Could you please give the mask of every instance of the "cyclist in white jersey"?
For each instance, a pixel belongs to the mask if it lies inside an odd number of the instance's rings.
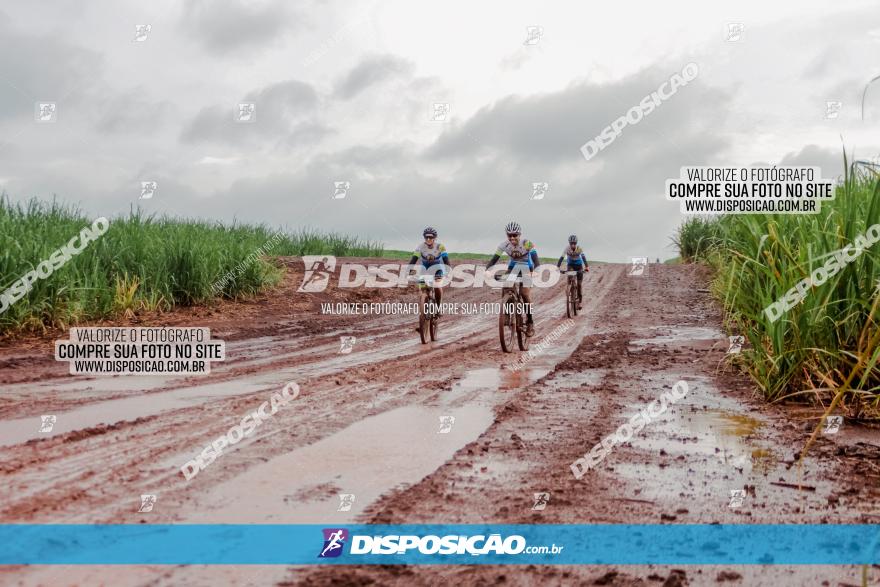
[[[437,270],[435,274],[438,279],[446,275],[446,267],[450,266],[449,259],[445,248],[443,244],[437,242],[437,231],[432,227],[426,227],[423,232],[424,242],[419,244],[415,249],[413,255],[410,260],[409,264],[413,265],[419,260],[423,268],[427,270],[438,264],[444,266]],[[435,286],[436,302],[439,305],[442,299],[442,288]],[[420,289],[426,289],[428,286],[424,284],[420,284]],[[426,302],[427,298],[425,297],[422,302]]]
[[[511,221],[505,228],[507,235],[507,240],[501,243],[490,261],[488,267],[495,265],[502,255],[506,254],[509,258],[508,270],[518,272],[523,275],[524,281],[522,291],[523,300],[527,305],[526,335],[531,336],[535,333],[531,308],[530,289],[528,285],[531,272],[539,263],[539,258],[534,245],[530,240],[522,238],[520,224]]]
[[[565,259],[568,270],[577,271],[578,299],[578,308],[582,308],[582,295],[583,271],[589,272],[589,266],[582,248],[577,244],[578,240],[576,235],[570,235],[568,240],[569,246],[565,248],[557,263],[558,268]]]

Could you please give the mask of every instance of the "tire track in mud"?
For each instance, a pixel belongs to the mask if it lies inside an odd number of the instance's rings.
[[[202,506],[205,494],[226,481],[246,488],[248,472],[272,455],[285,454],[311,445],[366,418],[409,405],[437,405],[450,390],[455,394],[457,384],[468,371],[493,370],[513,362],[520,353],[503,354],[497,344],[497,317],[445,317],[439,342],[422,346],[410,329],[411,319],[389,324],[375,318],[365,330],[380,345],[358,357],[356,353],[303,363],[314,377],[301,382],[302,396],[290,406],[290,413],[280,413],[251,439],[217,461],[187,484],[177,470],[190,454],[230,427],[230,414],[242,414],[267,398],[265,393],[251,393],[219,399],[207,397],[197,406],[96,427],[2,449],[5,464],[1,472],[11,489],[0,513],[5,520],[23,522],[163,522],[186,521]],[[563,320],[562,289],[547,291],[536,291],[538,339]],[[157,493],[161,505],[149,514],[136,514],[140,493]],[[460,381],[457,403],[463,404],[484,385],[479,381],[470,389],[466,381]],[[494,385],[511,392],[530,382],[526,368],[516,379]],[[38,573],[40,580],[71,578],[70,569],[45,570]],[[401,356],[402,347],[420,351],[428,360],[413,370],[413,356]],[[485,301],[479,292],[466,292],[461,301]],[[587,302],[587,308],[599,307],[601,296]],[[332,483],[315,489],[333,495]],[[387,330],[397,327],[403,332],[388,336]],[[154,569],[139,577],[163,575]],[[537,360],[532,368],[550,369]],[[328,352],[338,353],[336,346],[327,344]],[[180,447],[190,447],[189,453],[180,453]],[[549,352],[544,363],[555,361]],[[605,291],[610,281],[594,291]]]
[[[174,494],[179,465],[231,425],[235,414],[243,414],[265,399],[275,387],[266,387],[262,390],[224,398],[203,397],[201,403],[168,412],[75,430],[63,435],[4,448],[2,472],[10,489],[0,514],[9,521],[100,521],[89,517],[100,511],[99,520],[130,519],[134,494],[157,486]],[[451,387],[456,376],[469,366],[484,367],[495,359],[511,361],[513,356],[486,347],[498,343],[494,317],[482,317],[478,320],[451,317],[456,324],[441,330],[442,344],[418,345],[416,333],[409,333],[408,323],[399,325],[405,335],[381,335],[395,325],[369,326],[367,332],[377,332],[379,340],[388,339],[385,345],[362,354],[338,355],[303,365],[315,375],[300,382],[304,393],[287,413],[266,424],[255,438],[241,442],[239,447],[199,475],[199,480],[240,474],[247,464],[242,455],[252,452],[289,451],[335,433],[361,418],[440,394]],[[557,320],[547,315],[561,304],[548,301],[560,293],[556,291],[539,293],[536,300],[548,304],[537,313],[539,332]],[[427,367],[407,368],[412,357],[401,356],[400,345],[411,347],[427,356]],[[339,390],[346,390],[343,397],[330,398]],[[455,332],[454,338],[446,340],[448,330]],[[338,348],[327,346],[327,352],[337,353]],[[287,368],[296,374],[298,366]]]

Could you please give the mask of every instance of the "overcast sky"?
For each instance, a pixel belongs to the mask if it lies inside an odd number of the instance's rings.
[[[509,220],[519,221],[542,255],[558,255],[569,233],[578,233],[590,259],[629,261],[630,256],[672,257],[668,238],[683,218],[676,203],[663,199],[664,181],[685,165],[809,164],[822,166],[825,178],[842,173],[842,145],[864,159],[880,154],[880,81],[868,91],[864,122],[860,110],[864,85],[880,73],[880,12],[872,1],[733,2],[642,3],[434,2],[302,2],[124,1],[81,2],[39,1],[0,4],[0,187],[14,200],[57,197],[95,215],[113,216],[138,206],[149,212],[330,230],[380,240],[390,248],[412,249],[426,224],[435,226],[450,251],[492,252]],[[588,162],[578,149],[690,61],[699,64],[699,76]],[[56,122],[42,124],[34,119],[35,102],[56,103]],[[236,122],[238,103],[255,103],[255,121]],[[139,200],[142,180],[159,182],[154,198]],[[449,103],[446,121],[431,121],[433,103]],[[335,180],[352,183],[346,198],[333,199]],[[550,183],[544,199],[533,199],[533,182]],[[543,27],[538,43],[526,44],[528,26]],[[826,118],[826,101],[842,102],[837,118]],[[739,40],[728,40],[730,22],[744,25]],[[144,41],[134,41],[137,24],[151,25]]]

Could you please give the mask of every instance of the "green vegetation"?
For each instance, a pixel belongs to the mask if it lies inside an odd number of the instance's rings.
[[[720,243],[720,236],[721,227],[719,223],[710,218],[690,217],[680,226],[676,235],[671,239],[680,252],[681,261],[691,262],[704,256],[708,251],[718,247]]]
[[[295,255],[330,254],[338,256],[381,256],[384,249],[381,244],[335,234],[325,234],[306,229],[290,234],[280,234],[266,226],[232,225],[143,215],[133,211],[127,216],[111,220],[109,229],[47,278],[34,280],[32,290],[0,314],[0,333],[18,330],[38,330],[48,326],[63,327],[84,321],[129,314],[138,310],[167,310],[174,306],[207,303],[218,295],[229,298],[251,295],[278,282],[283,271],[253,253],[272,255]],[[0,294],[77,235],[94,221],[76,209],[56,203],[43,203],[33,200],[24,205],[13,205],[4,194],[0,199]],[[224,279],[230,271],[235,277]]]
[[[716,274],[711,291],[723,302],[728,330],[745,335],[750,343],[741,356],[742,363],[769,399],[809,395],[830,408],[841,405],[853,416],[880,415],[880,342],[878,281],[880,277],[880,243],[868,248],[823,283],[806,287],[806,298],[772,322],[764,308],[786,296],[786,292],[834,257],[830,254],[854,243],[870,226],[880,223],[880,179],[875,171],[864,171],[855,165],[849,168],[842,184],[836,187],[836,200],[822,203],[821,213],[813,215],[731,215],[709,220],[692,218],[683,223],[673,241],[679,246],[682,258],[710,263]]]

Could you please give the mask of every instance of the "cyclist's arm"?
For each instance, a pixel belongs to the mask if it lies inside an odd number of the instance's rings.
[[[493,256],[490,260],[487,265],[487,268],[492,266],[496,264],[499,260],[500,259],[500,255],[496,253]]]
[[[410,260],[409,263],[409,265],[413,265],[417,262],[418,258],[418,255],[413,255]]]
[[[565,257],[565,255],[561,256],[560,256],[559,260],[558,260],[556,265],[558,269],[560,267],[562,262]]]
[[[582,257],[586,269],[588,270],[589,266],[589,265],[584,253],[582,251],[581,255],[581,259]]]
[[[439,258],[442,264],[446,266],[447,267],[451,267],[450,261],[448,256],[445,250],[440,254]],[[445,275],[446,271],[444,268],[441,272],[442,275]]]
[[[532,249],[529,254],[529,255],[532,260],[535,267],[536,267],[540,264],[538,255],[536,249]]]

